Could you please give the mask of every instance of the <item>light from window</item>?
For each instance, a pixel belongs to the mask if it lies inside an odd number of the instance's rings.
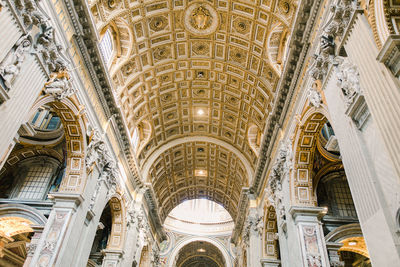
[[[100,50],[104,60],[107,66],[109,64],[112,56],[113,50],[113,46],[111,32],[108,28],[102,39],[99,44]]]
[[[52,168],[49,166],[31,166],[25,178],[23,183],[20,188],[19,192],[17,193],[16,198],[23,199],[34,199],[38,200],[43,198],[45,194],[52,175]]]

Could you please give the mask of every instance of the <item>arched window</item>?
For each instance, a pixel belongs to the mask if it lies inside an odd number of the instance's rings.
[[[318,184],[317,191],[317,196],[318,206],[328,208],[327,213],[323,220],[325,233],[329,232],[344,224],[358,222],[357,215],[350,189],[348,185],[346,177],[343,171],[334,171],[322,177]]]
[[[34,115],[30,121],[32,125],[36,130],[45,131],[52,131],[58,129],[61,125],[61,120],[58,115],[49,108],[45,107],[40,107]]]
[[[57,160],[46,156],[44,157],[37,157],[28,159],[20,162],[18,168],[13,188],[10,194],[10,198],[16,199],[33,200],[43,200],[47,198],[47,195],[58,173],[60,164]]]
[[[112,34],[110,29],[107,29],[107,30],[103,36],[99,44],[100,51],[105,62],[107,66],[109,65],[113,54],[113,49],[114,51],[113,45]]]

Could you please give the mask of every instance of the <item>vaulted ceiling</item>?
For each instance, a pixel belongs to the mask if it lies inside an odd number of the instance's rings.
[[[257,161],[260,139],[265,127],[267,116],[271,112],[277,85],[284,62],[286,47],[292,19],[296,10],[295,0],[259,0],[235,1],[225,0],[195,1],[173,0],[156,1],[112,0],[91,0],[89,4],[100,35],[110,28],[113,36],[115,55],[110,66],[110,74],[115,86],[117,98],[131,135],[138,133],[137,160],[146,181],[152,183],[164,218],[177,205],[186,199],[206,197],[222,204],[235,219],[241,188],[250,184]]]
[[[176,266],[183,267],[196,267],[196,266],[200,267],[204,266],[211,267],[219,267],[226,266],[226,263],[224,257],[219,249],[214,245],[208,242],[202,241],[195,241],[188,244],[182,248],[179,252],[176,263]]]

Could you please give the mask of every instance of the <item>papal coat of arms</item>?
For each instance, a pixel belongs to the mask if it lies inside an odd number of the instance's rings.
[[[213,19],[209,11],[209,10],[202,6],[200,6],[193,10],[191,15],[190,22],[193,27],[199,30],[202,30],[208,28],[212,23],[212,19]]]

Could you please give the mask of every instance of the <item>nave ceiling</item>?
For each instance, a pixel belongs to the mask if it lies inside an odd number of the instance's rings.
[[[201,197],[209,198],[223,205],[235,219],[241,188],[250,184],[257,162],[260,140],[265,128],[268,115],[272,110],[279,78],[283,66],[287,42],[292,20],[296,11],[296,2],[289,0],[221,1],[196,1],[170,0],[166,1],[94,0],[88,1],[100,35],[110,29],[114,40],[115,53],[109,68],[115,87],[115,93],[131,135],[138,129],[140,140],[136,150],[139,167],[147,172],[143,174],[147,182],[151,182],[161,209],[162,218],[168,215],[169,211],[184,200]],[[219,142],[189,141],[186,138],[207,137]],[[170,148],[159,152],[165,145]],[[199,175],[200,170],[206,174]]]

